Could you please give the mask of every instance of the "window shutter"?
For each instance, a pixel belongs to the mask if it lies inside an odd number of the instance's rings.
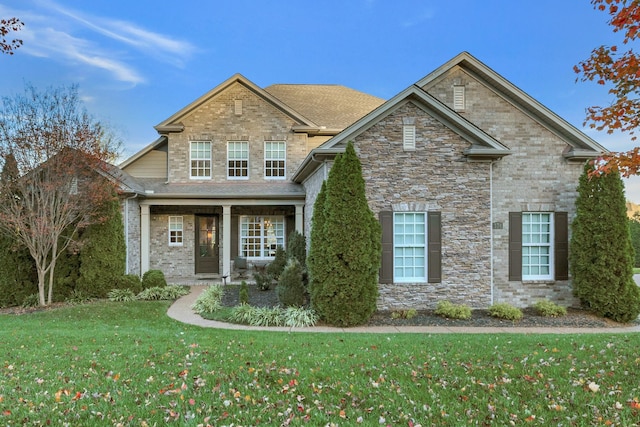
[[[509,212],[509,281],[521,281],[522,279],[522,212]]]
[[[554,260],[555,280],[569,280],[568,261],[568,216],[567,212],[556,212],[554,216],[555,220],[554,225]]]
[[[427,245],[427,253],[428,283],[438,283],[442,281],[441,266],[441,212],[427,212],[427,230],[428,234]]]
[[[231,257],[234,258],[239,255],[239,217],[236,215],[232,215],[231,220],[231,240],[230,245],[231,253]]]
[[[460,111],[465,109],[465,86],[461,85],[457,85],[453,87],[453,98],[454,110]]]
[[[382,284],[389,284],[393,283],[393,212],[389,211],[381,211],[379,214],[379,218],[382,230],[382,253],[381,266],[379,276],[379,282]]]

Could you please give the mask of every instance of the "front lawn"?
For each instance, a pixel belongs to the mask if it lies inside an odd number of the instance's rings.
[[[637,377],[640,361],[636,354],[640,338],[637,334],[559,335],[465,335],[317,333],[286,333],[206,329],[178,323],[166,317],[167,302],[142,302],[120,303],[103,302],[18,316],[1,315],[2,339],[0,346],[0,425],[101,425],[148,426],[172,423],[179,425],[336,425],[449,426],[472,425],[630,425],[640,422],[640,384]]]

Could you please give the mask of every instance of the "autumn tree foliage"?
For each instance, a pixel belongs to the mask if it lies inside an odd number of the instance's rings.
[[[14,17],[7,19],[0,19],[0,52],[10,55],[14,55],[14,50],[18,48],[23,44],[22,40],[18,39],[11,39],[9,40],[5,37],[11,32],[15,32],[21,30],[24,24],[25,23]]]
[[[326,322],[337,326],[353,326],[366,323],[375,310],[378,293],[378,274],[381,256],[381,230],[380,225],[368,205],[365,193],[365,186],[360,163],[352,143],[348,143],[345,153],[338,155],[326,182],[317,198],[314,208],[311,236],[311,244],[308,260],[309,273],[311,280],[310,285],[311,305]]]
[[[631,242],[627,217],[623,184],[618,172],[613,170],[609,173],[594,173],[594,165],[586,164],[578,186],[578,197],[576,201],[576,216],[572,225],[570,261],[574,293],[585,307],[597,314],[621,322],[628,322],[637,318],[640,313],[640,290],[633,278],[634,251]]]
[[[113,183],[107,177],[107,161],[115,159],[118,143],[106,130],[102,124],[91,117],[80,102],[77,86],[56,88],[50,88],[41,92],[28,84],[23,93],[12,97],[3,97],[0,106],[0,159],[6,161],[13,156],[17,165],[18,175],[14,179],[0,181],[0,229],[14,238],[17,243],[27,248],[36,265],[38,284],[39,301],[41,305],[51,304],[52,300],[56,262],[82,230],[92,224],[106,220],[102,214],[104,202],[112,199]]]
[[[598,84],[609,87],[609,92],[613,97],[612,104],[605,106],[593,106],[588,108],[586,122],[592,128],[613,133],[617,131],[628,132],[634,141],[637,137],[633,134],[640,124],[640,54],[634,50],[634,45],[640,35],[640,0],[592,0],[591,2],[597,10],[608,13],[610,17],[609,23],[613,28],[613,32],[622,34],[622,45],[601,46],[594,49],[589,58],[574,67],[575,72],[580,75],[578,79],[584,81],[594,81]],[[627,152],[613,153],[603,156],[602,161],[596,163],[598,171],[607,172],[612,169],[617,169],[624,177],[640,174],[640,146]]]

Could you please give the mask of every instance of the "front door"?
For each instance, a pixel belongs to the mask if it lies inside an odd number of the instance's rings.
[[[196,243],[195,266],[195,273],[219,273],[218,219],[218,215],[209,215],[205,216],[196,216],[196,234],[195,239]]]

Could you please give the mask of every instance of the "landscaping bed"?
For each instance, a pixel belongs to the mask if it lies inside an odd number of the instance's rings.
[[[468,320],[447,319],[434,313],[435,310],[418,310],[415,316],[410,319],[404,318],[394,318],[392,311],[377,311],[368,322],[367,326],[381,326],[385,325],[404,326],[437,326],[508,327],[553,327],[594,328],[620,327],[625,325],[595,315],[587,311],[574,308],[567,308],[567,315],[560,317],[546,317],[538,315],[535,309],[527,308],[523,310],[524,318],[518,321],[512,321],[495,318],[490,316],[488,310],[476,309],[472,311],[472,318]],[[249,304],[259,307],[273,307],[279,304],[275,289],[264,291],[259,290],[256,286],[249,285]],[[238,286],[228,285],[222,301],[224,306],[232,307],[238,304]],[[634,324],[640,324],[637,320]]]

